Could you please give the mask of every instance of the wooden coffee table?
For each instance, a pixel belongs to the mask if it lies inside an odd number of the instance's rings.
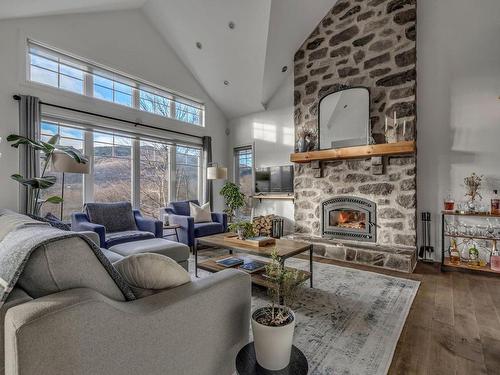
[[[305,252],[309,252],[309,271],[298,270],[301,281],[309,279],[311,289],[313,286],[313,248],[312,244],[291,240],[281,239],[277,239],[275,245],[268,245],[261,247],[256,247],[249,245],[239,244],[225,240],[224,238],[233,234],[228,233],[213,235],[195,239],[194,249],[195,265],[195,272],[196,278],[198,268],[211,272],[218,272],[227,268],[216,263],[217,260],[227,258],[227,256],[222,256],[211,258],[205,261],[198,263],[198,245],[203,245],[213,247],[228,249],[230,254],[234,251],[247,254],[270,258],[274,248],[276,248],[281,259],[282,264],[285,265],[286,259]],[[256,272],[251,274],[252,282],[259,285],[267,287],[272,287],[267,278],[263,276],[262,272]]]

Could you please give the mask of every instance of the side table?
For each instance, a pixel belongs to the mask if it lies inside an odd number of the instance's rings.
[[[174,230],[174,233],[166,234],[163,235],[163,238],[174,236],[176,236],[176,239],[178,243],[179,241],[178,233],[177,229],[181,227],[179,224],[173,224],[169,225],[165,225],[163,226],[163,230]]]
[[[297,347],[293,346],[292,347],[290,364],[284,369],[276,371],[267,370],[263,368],[257,363],[253,341],[242,348],[238,353],[236,359],[236,369],[238,375],[307,375],[308,371],[308,362],[305,356]]]

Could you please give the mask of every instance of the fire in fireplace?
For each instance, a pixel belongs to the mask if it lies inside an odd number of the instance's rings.
[[[376,242],[376,205],[374,202],[361,198],[349,196],[339,196],[327,200],[322,203],[322,236],[326,238],[345,239],[372,242]]]

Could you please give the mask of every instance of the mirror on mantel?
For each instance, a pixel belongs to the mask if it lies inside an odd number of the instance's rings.
[[[365,145],[370,144],[371,136],[369,110],[370,96],[367,88],[360,87],[358,88],[349,88],[329,94],[322,98],[319,103],[319,149],[322,150]]]

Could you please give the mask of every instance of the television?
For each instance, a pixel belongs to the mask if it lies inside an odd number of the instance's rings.
[[[275,166],[277,167],[256,168],[255,173],[255,193],[293,193],[293,166]]]

